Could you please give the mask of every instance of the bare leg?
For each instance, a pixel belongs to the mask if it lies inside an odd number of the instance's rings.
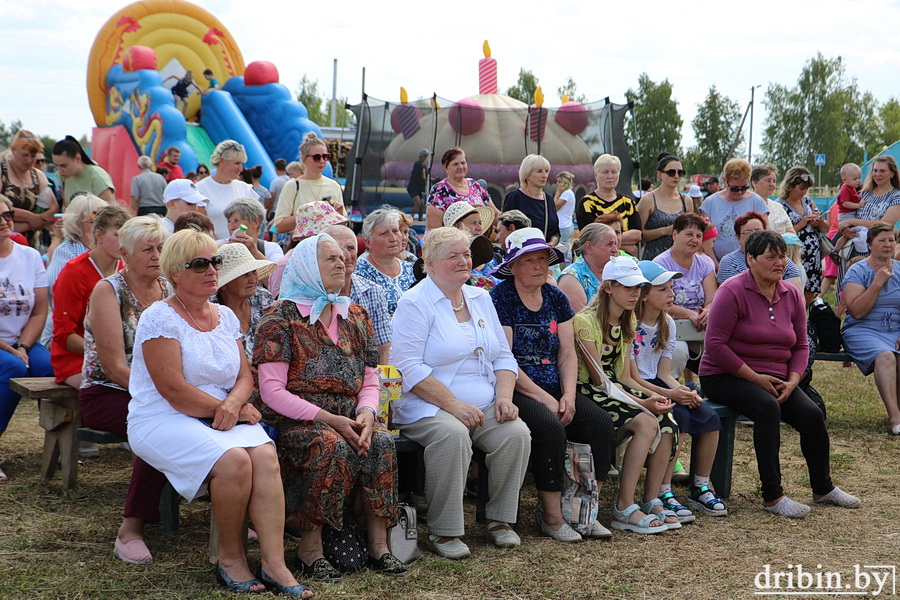
[[[900,409],[898,405],[897,382],[900,377],[900,363],[892,352],[885,352],[876,357],[874,371],[876,386],[887,411],[890,424],[895,425],[900,423]]]
[[[297,555],[305,564],[310,565],[316,560],[320,558],[324,558],[321,527],[317,527],[312,530],[303,530],[302,537],[298,545]]]
[[[634,503],[635,493],[638,480],[658,430],[656,418],[642,412],[622,427],[633,436],[626,449],[619,480],[619,492],[617,503],[619,510],[623,510]],[[629,521],[636,523],[646,515],[638,509],[630,516]]]
[[[567,523],[562,514],[561,505],[561,492],[557,491],[549,491],[537,490],[538,496],[543,508],[542,513],[544,523],[550,527],[555,532],[558,528]]]
[[[648,456],[647,461],[647,471],[645,481],[645,488],[643,498],[644,502],[648,502],[658,496],[660,486],[668,469],[670,456],[674,437],[673,435],[664,433],[661,437],[660,441],[654,453]],[[671,516],[665,519],[666,523],[674,523],[678,521],[677,517]],[[663,511],[662,507],[658,507],[658,511]]]
[[[248,566],[242,534],[253,483],[253,468],[251,458],[246,448],[233,448],[224,453],[210,472],[209,485],[214,517],[220,543],[219,561],[220,567],[236,582],[246,581],[254,578]],[[263,591],[265,586],[252,586],[251,591]]]
[[[124,517],[117,534],[117,538],[123,543],[127,543],[136,539],[143,539],[144,535],[144,527],[145,523],[142,519],[135,517]]]
[[[366,505],[366,517],[367,543],[369,555],[373,558],[378,559],[384,554],[390,552],[387,542],[387,528],[388,522],[385,518],[375,516],[370,507]]]
[[[693,467],[695,475],[702,477],[709,477],[717,450],[719,435],[719,431],[714,431],[695,436],[693,442],[696,446],[696,463]]]
[[[684,443],[685,436],[682,432],[679,437],[679,444],[678,449],[675,454],[668,463],[662,480],[661,485],[670,485],[672,480],[675,465],[677,461]],[[648,467],[649,465],[649,456],[648,458]]]
[[[285,564],[283,543],[285,508],[283,488],[278,460],[275,448],[271,443],[260,446],[246,449],[252,464],[252,488],[249,499],[249,515],[253,522],[258,535],[262,567],[268,576],[285,586],[297,585],[297,581]]]

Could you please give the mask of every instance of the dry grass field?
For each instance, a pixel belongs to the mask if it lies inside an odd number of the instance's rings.
[[[467,539],[474,556],[458,563],[427,553],[403,579],[386,579],[366,572],[347,576],[340,584],[314,586],[318,599],[559,598],[722,600],[754,598],[756,575],[770,564],[773,571],[800,564],[809,571],[835,571],[851,576],[855,565],[897,565],[900,561],[900,440],[886,435],[886,416],[871,379],[836,363],[817,363],[814,383],[827,401],[834,480],[839,486],[861,497],[864,505],[856,511],[815,505],[808,518],[796,522],[762,512],[750,428],[739,426],[735,450],[734,481],[727,519],[703,518],[679,530],[652,537],[616,532],[612,541],[562,545],[541,536],[533,522],[534,490],[529,476],[522,494],[522,547],[510,550],[494,549],[474,520],[474,505],[466,506],[471,522]],[[228,597],[216,584],[207,557],[209,503],[182,503],[180,532],[168,536],[159,526],[148,527],[147,540],[157,562],[147,566],[126,565],[112,555],[112,545],[120,519],[131,467],[129,453],[117,447],[101,447],[101,458],[86,460],[79,472],[79,486],[66,493],[58,480],[43,482],[38,475],[42,435],[35,406],[22,404],[0,443],[0,463],[12,479],[0,487],[0,598],[9,599],[198,599]],[[782,463],[786,492],[799,501],[811,501],[808,480],[795,431],[784,427]],[[601,518],[607,525],[615,483],[613,479],[604,491]],[[823,598],[812,594],[767,596],[771,598]],[[880,597],[891,597],[889,586]]]

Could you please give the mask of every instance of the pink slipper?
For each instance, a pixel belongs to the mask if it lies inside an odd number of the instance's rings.
[[[149,564],[153,562],[152,556],[143,539],[136,539],[124,544],[116,537],[114,549],[114,554],[124,562],[135,564]]]

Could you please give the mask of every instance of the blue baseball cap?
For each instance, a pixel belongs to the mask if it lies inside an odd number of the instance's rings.
[[[651,285],[661,285],[671,280],[683,277],[682,273],[667,270],[659,264],[652,261],[644,260],[638,262],[638,267],[645,278],[649,281]]]

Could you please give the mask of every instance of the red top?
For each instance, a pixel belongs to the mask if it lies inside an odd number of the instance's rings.
[[[854,203],[859,203],[861,200],[857,190],[845,184],[841,186],[837,198],[838,212],[844,214],[856,211],[858,209],[845,207],[845,203],[849,202]]]
[[[807,323],[804,299],[796,287],[779,280],[776,286],[772,303],[761,293],[749,269],[723,282],[716,292],[709,313],[704,351],[699,370],[700,376],[727,373],[735,375],[745,363],[757,373],[763,373],[786,379],[789,373],[794,372],[801,374],[806,370],[809,351],[807,335]]]
[[[63,383],[67,378],[82,371],[83,355],[73,353],[66,349],[66,340],[70,334],[84,335],[84,320],[89,299],[96,283],[101,280],[102,274],[90,256],[88,251],[66,262],[53,287],[53,334],[51,346],[51,362],[57,383]]]
[[[173,165],[169,163],[164,159],[157,163],[157,168],[161,167],[165,167],[169,170],[169,174],[166,178],[167,183],[175,179],[184,179],[184,174],[181,165]]]

